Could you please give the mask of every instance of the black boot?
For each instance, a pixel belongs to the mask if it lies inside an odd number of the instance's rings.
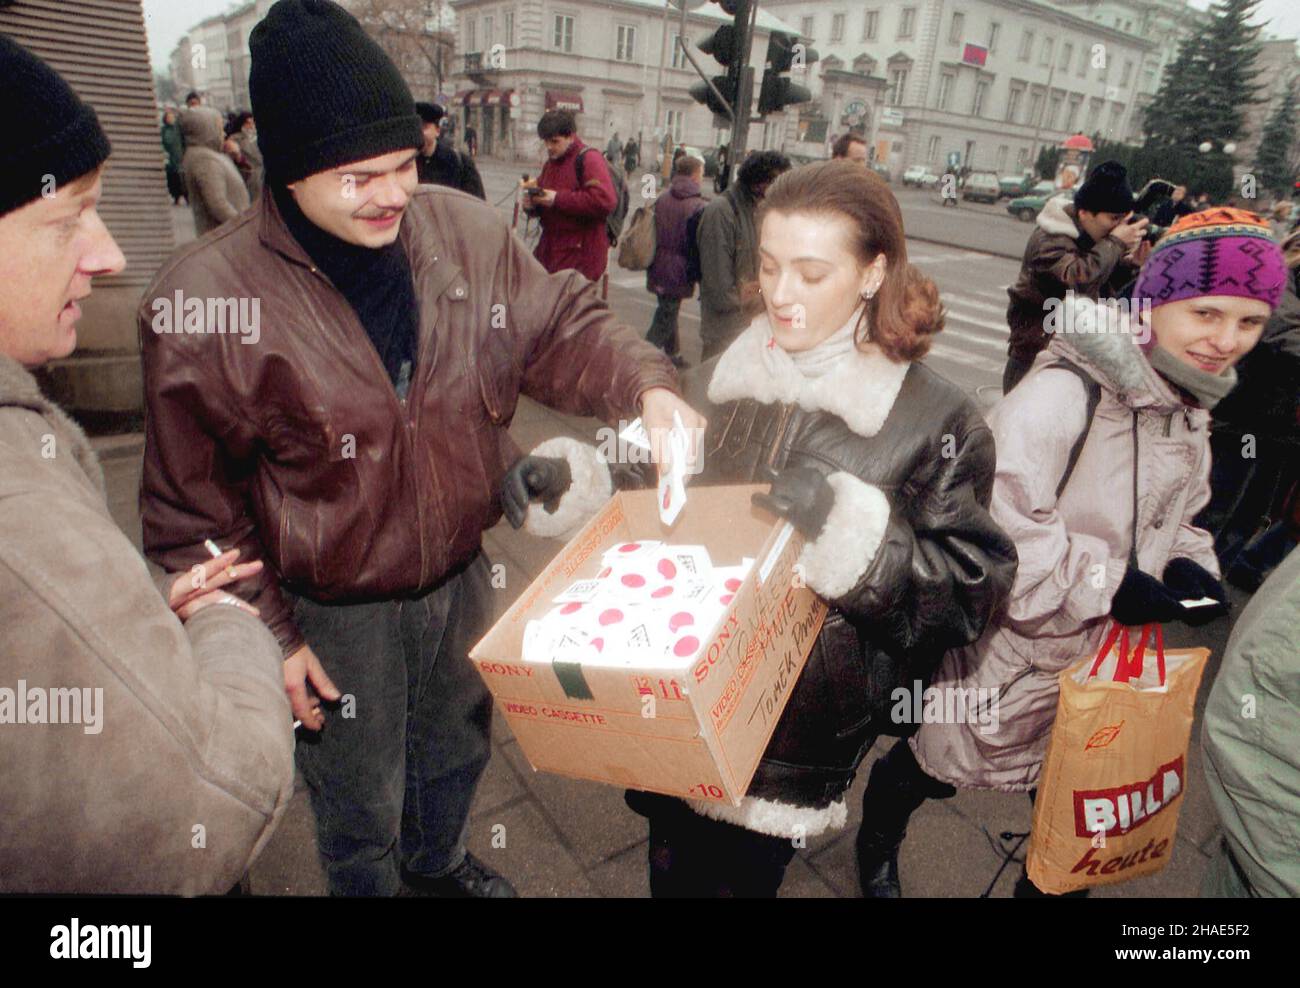
[[[1012,897],[1028,899],[1047,898],[1087,898],[1091,889],[1085,888],[1062,894],[1047,893],[1039,889],[1029,878],[1025,869],[1021,874],[1014,887]]]
[[[903,738],[873,766],[863,800],[863,817],[856,844],[859,878],[863,896],[867,898],[900,898],[901,892],[898,869],[898,855],[911,814],[929,798],[950,798],[955,792],[954,788],[931,777],[920,768],[907,741]]]

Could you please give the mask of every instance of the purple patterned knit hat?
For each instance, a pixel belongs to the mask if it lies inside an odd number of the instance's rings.
[[[1286,285],[1287,270],[1281,249],[1272,239],[1268,223],[1255,213],[1235,208],[1216,207],[1179,218],[1158,242],[1140,272],[1132,294],[1136,300],[1148,299],[1152,308],[1171,302],[1203,296],[1235,296],[1259,299],[1276,309]]]

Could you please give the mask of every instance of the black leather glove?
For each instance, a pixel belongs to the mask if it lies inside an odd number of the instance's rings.
[[[1187,611],[1179,602],[1179,598],[1159,580],[1129,565],[1121,583],[1112,600],[1110,614],[1120,623],[1127,626],[1135,626],[1151,623],[1163,623],[1183,618]]]
[[[1191,608],[1183,608],[1182,621],[1192,626],[1199,626],[1210,622],[1227,613],[1228,609],[1226,588],[1206,569],[1191,559],[1183,557],[1171,560],[1164,571],[1164,584],[1181,600],[1208,597],[1220,602],[1216,605],[1207,605]]]
[[[821,532],[834,502],[834,490],[822,474],[811,468],[800,467],[783,470],[773,479],[770,494],[754,493],[751,498],[754,505],[789,520],[807,538],[816,539]]]
[[[503,511],[512,526],[517,530],[522,527],[530,501],[541,501],[547,513],[554,513],[562,496],[571,486],[572,477],[568,460],[561,458],[523,456],[512,465],[503,479],[501,497]]]

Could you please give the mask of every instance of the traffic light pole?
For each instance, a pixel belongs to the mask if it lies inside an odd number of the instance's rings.
[[[757,0],[739,0],[735,17],[735,28],[741,36],[738,84],[736,89],[737,99],[732,115],[732,132],[727,159],[728,166],[727,187],[729,187],[734,168],[738,167],[745,157],[751,110],[753,103],[754,73],[750,63],[754,27],[758,5]]]

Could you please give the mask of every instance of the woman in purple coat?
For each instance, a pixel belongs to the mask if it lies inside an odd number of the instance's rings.
[[[699,189],[704,167],[703,160],[684,154],[675,162],[671,186],[657,198],[655,205],[656,254],[647,272],[647,289],[658,297],[658,302],[646,340],[665,351],[678,368],[686,366],[679,352],[678,315],[682,299],[692,297],[695,285],[688,275],[687,253],[689,234],[694,227],[689,221],[706,206]]]

